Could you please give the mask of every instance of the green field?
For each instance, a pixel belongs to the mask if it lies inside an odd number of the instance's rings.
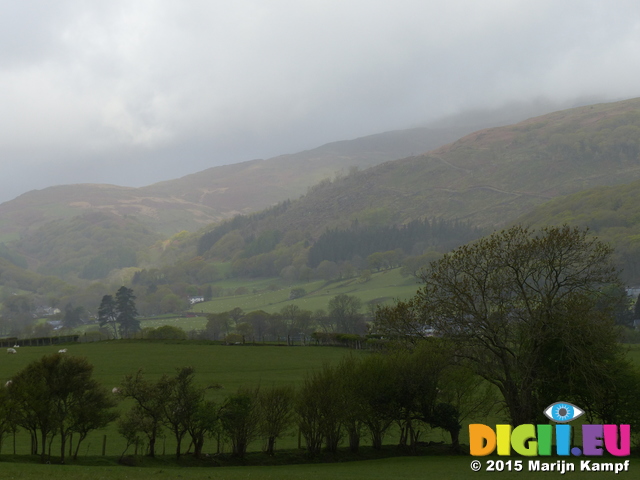
[[[389,302],[397,298],[408,298],[414,295],[420,286],[413,276],[404,277],[400,275],[400,268],[374,273],[369,281],[361,283],[358,278],[354,278],[331,282],[317,281],[305,283],[296,283],[289,286],[281,286],[278,290],[270,291],[266,289],[267,285],[277,285],[281,280],[271,279],[248,283],[240,281],[230,281],[219,284],[227,288],[245,286],[253,293],[215,298],[211,301],[195,305],[192,310],[196,312],[221,312],[228,311],[236,307],[240,307],[246,312],[261,309],[269,313],[277,312],[287,305],[293,304],[307,310],[326,309],[330,299],[339,294],[355,295],[365,303],[385,301]],[[299,299],[289,300],[290,288],[304,288],[308,294]]]
[[[545,473],[531,472],[486,472],[473,473],[469,466],[472,458],[465,456],[437,456],[403,457],[325,464],[229,467],[179,467],[173,460],[173,443],[170,437],[160,441],[158,454],[167,453],[156,460],[145,460],[142,467],[116,466],[114,460],[124,451],[124,443],[112,425],[104,431],[96,432],[83,443],[77,465],[39,465],[33,457],[26,456],[29,448],[27,434],[19,433],[16,439],[16,457],[12,456],[12,438],[6,436],[0,458],[0,478],[42,478],[43,474],[53,478],[102,479],[146,478],[239,479],[249,478],[298,479],[342,479],[397,478],[401,479],[436,478],[441,479],[484,478],[538,478]],[[156,379],[164,373],[172,373],[177,366],[191,365],[196,368],[196,381],[202,386],[218,382],[224,388],[220,390],[210,390],[210,396],[218,402],[241,386],[299,384],[305,373],[326,363],[336,362],[345,355],[368,355],[368,352],[327,347],[229,346],[186,343],[159,343],[110,341],[96,343],[67,345],[68,354],[86,357],[95,367],[94,376],[108,388],[118,385],[124,375],[143,368],[150,379]],[[30,362],[46,354],[55,353],[59,347],[21,347],[17,355],[6,355],[0,366],[0,381],[5,381]],[[294,450],[298,443],[293,432],[277,444],[276,455],[284,449]],[[569,472],[570,478],[604,478],[612,472]],[[450,441],[440,430],[435,430],[423,440]],[[629,354],[634,361],[640,363],[640,346],[631,346]],[[640,461],[633,459],[631,473],[621,473],[629,478],[640,468]],[[214,439],[205,444],[205,452],[214,452],[217,446]],[[107,457],[100,457],[104,435],[107,435]],[[391,434],[385,442],[394,445],[398,440]],[[259,452],[261,444],[251,445],[250,450]],[[55,443],[52,455],[57,456]],[[127,408],[127,404],[120,404],[121,409]],[[560,475],[556,472],[545,475]],[[463,432],[463,443],[467,441]]]
[[[194,366],[196,373],[196,382],[202,386],[221,384],[223,389],[209,391],[210,398],[219,402],[242,386],[251,387],[289,384],[296,385],[304,378],[305,373],[326,363],[336,362],[345,354],[367,354],[336,347],[225,346],[221,345],[170,344],[118,341],[67,345],[68,354],[86,357],[94,367],[94,377],[109,389],[118,386],[125,374],[134,373],[141,367],[150,380],[158,379],[163,373],[174,374],[176,368],[183,366]],[[14,374],[30,362],[39,358],[43,355],[58,352],[59,346],[44,347],[21,347],[17,355],[6,355],[0,365],[0,380],[3,384]],[[112,424],[106,431],[93,433],[83,444],[81,451],[83,455],[101,455],[103,434],[107,434],[107,455],[120,455],[126,445]],[[16,454],[28,453],[28,435],[18,433]],[[295,438],[289,437],[280,442],[280,448],[293,448],[298,444]],[[167,453],[173,451],[173,440],[167,436],[165,445]],[[12,453],[9,445],[12,441],[6,440],[2,453]],[[252,449],[259,450],[261,445],[257,444]],[[211,451],[216,446],[210,445],[207,451]]]

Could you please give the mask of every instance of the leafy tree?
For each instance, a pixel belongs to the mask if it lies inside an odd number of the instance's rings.
[[[250,312],[245,316],[244,320],[250,324],[253,328],[253,332],[259,340],[263,340],[265,334],[269,325],[269,321],[271,316],[266,312],[262,310],[259,310]]]
[[[101,301],[98,311],[98,317],[99,325],[103,327],[109,324],[113,330],[114,338],[118,338],[118,333],[116,324],[117,320],[117,310],[116,303],[112,295],[104,295]]]
[[[80,444],[91,430],[102,428],[118,416],[108,410],[115,406],[115,401],[98,382],[91,378],[93,367],[83,358],[57,354],[53,354],[32,362],[14,376],[8,388],[9,394],[14,406],[16,422],[31,432],[33,440],[37,439],[36,434],[40,432],[41,459],[44,463],[48,451],[47,446],[54,434],[60,434],[61,443],[61,463],[65,462],[66,442],[73,431],[81,434],[76,449],[76,456]]]
[[[116,320],[119,325],[119,329],[121,336],[126,337],[136,332],[141,330],[140,323],[136,318],[138,314],[135,303],[135,296],[132,289],[122,286],[116,291],[115,304],[117,315]]]
[[[329,301],[329,315],[335,320],[337,332],[346,333],[361,333],[366,330],[363,316],[359,313],[362,307],[362,301],[357,297],[344,294],[338,294]]]
[[[220,423],[223,431],[231,441],[233,455],[243,458],[248,446],[257,436],[259,432],[259,413],[257,401],[258,390],[239,389],[238,392],[227,397],[219,412]]]
[[[339,380],[339,374],[335,367],[326,365],[319,371],[314,371],[307,375],[297,397],[295,409],[298,415],[300,430],[306,441],[307,449],[310,454],[319,453],[323,440],[328,452],[335,452],[342,436],[345,413],[345,400]]]
[[[8,433],[16,431],[18,426],[16,422],[17,419],[14,412],[14,407],[12,399],[9,394],[8,390],[5,388],[0,388],[0,451],[1,451],[4,438]]]
[[[180,328],[168,325],[166,325],[153,329],[152,329],[147,333],[146,338],[156,340],[185,340],[187,336],[185,332]]]
[[[618,350],[613,327],[613,306],[601,292],[604,286],[619,283],[617,273],[611,263],[612,248],[588,236],[588,231],[566,226],[544,228],[538,232],[516,226],[455,250],[431,265],[430,270],[422,275],[423,286],[412,301],[398,305],[411,314],[406,335],[414,335],[418,327],[435,329],[438,334],[455,342],[460,356],[470,362],[477,373],[498,388],[514,425],[537,422],[544,407],[559,398],[571,399],[613,386],[608,364],[616,358]],[[388,312],[378,317],[378,325],[401,334],[399,316]]]
[[[82,324],[82,317],[85,313],[85,307],[81,306],[74,307],[71,303],[67,303],[64,310],[64,314],[62,322],[65,327],[70,328],[74,328]]]
[[[214,340],[218,340],[218,337],[222,334],[228,334],[230,325],[230,318],[228,312],[221,313],[213,313],[207,314],[207,323],[205,329],[208,337]]]
[[[127,440],[135,440],[140,432],[144,433],[149,440],[149,456],[154,457],[156,442],[162,431],[165,404],[166,400],[163,382],[150,382],[144,378],[142,368],[134,374],[130,374],[125,376],[119,389],[119,395],[124,398],[129,398],[135,401],[135,405],[118,427]]]
[[[189,432],[195,432],[199,426],[203,426],[200,408],[204,401],[205,389],[194,385],[194,369],[190,367],[177,368],[177,374],[173,377],[163,376],[159,383],[159,388],[162,392],[164,400],[162,406],[164,413],[164,422],[174,434],[176,441],[176,457],[180,459],[182,439]],[[195,434],[196,440],[200,439],[199,434]]]
[[[266,449],[266,453],[270,455],[274,454],[275,443],[276,439],[282,436],[292,426],[294,419],[294,413],[293,408],[295,396],[293,388],[289,386],[284,386],[280,387],[273,387],[269,389],[261,389],[258,394],[258,404],[260,423],[259,429],[262,436],[267,439]]]

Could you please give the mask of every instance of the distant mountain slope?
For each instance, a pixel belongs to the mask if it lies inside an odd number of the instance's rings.
[[[261,220],[261,225],[246,227],[253,230],[276,229],[281,231],[298,230],[316,236],[327,228],[348,226],[354,220],[371,224],[403,223],[413,219],[438,217],[466,219],[478,226],[499,227],[553,198],[595,186],[621,184],[640,178],[640,98],[616,103],[595,105],[557,112],[528,120],[515,125],[481,130],[426,154],[385,163],[332,182],[326,182],[314,188],[303,198],[290,204],[286,211]]]
[[[68,219],[53,221],[39,228],[18,242],[16,248],[29,259],[32,269],[42,274],[55,275],[61,278],[73,278],[76,274],[81,278],[89,280],[101,279],[107,276],[111,270],[138,265],[138,253],[146,249],[162,237],[132,216],[121,216],[105,212],[90,212]]]
[[[169,235],[184,230],[194,231],[205,225],[237,214],[257,211],[288,198],[296,198],[306,192],[307,188],[325,178],[332,177],[338,172],[346,172],[351,167],[366,168],[386,161],[429,150],[454,140],[475,129],[470,125],[442,128],[418,128],[377,134],[353,140],[330,143],[315,149],[265,160],[256,160],[212,168],[177,179],[139,188],[86,184],[58,186],[26,193],[13,200],[0,205],[0,241],[16,237],[53,220],[72,217],[88,211],[100,211],[122,215],[135,215],[154,230]]]
[[[617,264],[623,271],[623,276],[628,283],[640,284],[640,179],[627,184],[610,187],[598,187],[586,190],[570,195],[557,198],[538,207],[523,216],[518,218],[518,222],[535,228],[547,225],[559,225],[566,224],[589,228],[593,234],[614,247]]]

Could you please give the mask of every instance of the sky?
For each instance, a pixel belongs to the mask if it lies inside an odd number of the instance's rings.
[[[190,174],[213,166],[301,151],[329,142],[422,125],[469,110],[497,108],[509,103],[540,100],[565,103],[580,96],[616,100],[640,96],[640,3],[635,0],[583,0],[385,0],[162,0],[146,1],[0,0],[0,202],[30,190],[71,183],[108,183],[127,186],[141,186]]]

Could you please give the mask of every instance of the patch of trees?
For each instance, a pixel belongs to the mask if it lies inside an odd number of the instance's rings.
[[[104,295],[98,310],[98,320],[101,327],[108,326],[113,332],[113,338],[118,338],[118,334],[124,339],[141,330],[140,321],[136,318],[138,314],[135,302],[135,296],[132,289],[122,286],[116,293],[115,298],[111,295]]]
[[[546,406],[560,399],[574,402],[586,411],[589,420],[597,418],[606,423],[638,423],[637,409],[630,407],[639,393],[640,376],[627,360],[617,341],[615,314],[625,290],[611,287],[620,285],[616,269],[612,265],[612,248],[589,236],[587,231],[569,227],[550,227],[537,231],[516,226],[459,248],[444,256],[422,275],[423,286],[416,297],[378,310],[376,320],[378,332],[409,344],[434,333],[456,345],[456,356],[497,389],[513,424],[540,423]]]
[[[202,335],[211,340],[222,340],[234,334],[238,335],[241,341],[253,341],[278,340],[294,336],[309,336],[314,332],[319,330],[325,333],[337,333],[362,335],[367,332],[366,318],[362,311],[363,305],[361,300],[357,297],[344,294],[340,294],[329,300],[328,311],[322,310],[312,311],[303,309],[296,305],[286,305],[278,312],[270,314],[261,310],[245,313],[241,308],[237,307],[230,311],[208,314],[206,328]]]
[[[291,203],[288,199],[274,206],[250,215],[238,215],[229,220],[222,223],[210,231],[202,235],[198,242],[197,251],[197,255],[204,255],[220,240],[226,235],[236,230],[244,230],[255,222],[262,220],[271,216],[275,216],[287,210]]]
[[[85,279],[94,280],[107,277],[111,270],[129,267],[137,266],[137,256],[136,251],[131,248],[123,247],[115,247],[108,250],[103,254],[99,256],[91,258],[84,266],[78,277]]]
[[[363,438],[370,438],[374,449],[381,449],[386,435],[395,425],[401,433],[398,444],[415,451],[422,434],[434,428],[444,429],[451,435],[453,448],[458,449],[458,436],[463,423],[468,417],[481,418],[493,408],[495,399],[492,387],[467,368],[452,362],[452,345],[437,339],[429,339],[410,351],[399,351],[385,355],[372,355],[362,359],[347,357],[337,365],[324,367],[308,374],[299,389],[288,386],[270,387],[244,387],[229,395],[218,405],[205,399],[206,389],[220,386],[203,387],[195,385],[193,368],[188,367],[178,368],[175,376],[164,375],[157,381],[147,381],[142,371],[126,376],[119,390],[119,397],[133,399],[135,406],[119,420],[119,431],[127,440],[128,446],[145,443],[149,456],[155,456],[158,438],[167,430],[176,440],[176,457],[182,455],[182,446],[188,441],[197,456],[201,455],[205,438],[218,437],[230,443],[232,456],[244,457],[252,441],[263,439],[263,452],[273,456],[277,439],[291,434],[296,427],[304,439],[308,453],[315,455],[322,451],[335,452],[345,440],[351,451],[357,452]]]
[[[74,433],[76,442],[73,458],[77,458],[80,446],[90,432],[104,427],[118,416],[112,410],[116,403],[112,395],[92,378],[93,367],[83,358],[67,356],[66,354],[56,354],[44,357],[29,364],[15,375],[0,392],[0,410],[3,414],[0,419],[0,442],[4,435],[20,427],[30,433],[32,454],[40,454],[43,463],[50,453],[50,446],[54,438],[58,437],[60,441],[60,461],[64,464],[67,443]]]
[[[343,439],[347,441],[351,452],[357,452],[362,439],[367,436],[376,450],[382,448],[385,437],[394,425],[400,430],[399,445],[415,451],[421,435],[434,428],[445,429],[451,436],[453,449],[459,448],[459,432],[466,417],[481,418],[491,410],[494,400],[492,388],[469,369],[454,362],[452,344],[433,338],[420,342],[413,350],[402,350],[383,355],[378,354],[359,359],[348,357],[335,366],[328,366],[308,374],[298,393],[295,407],[301,432],[305,439],[306,447],[309,453],[318,454],[323,446],[328,452],[335,452]]]
[[[160,240],[160,235],[152,231],[134,217],[129,216],[123,217],[103,212],[92,212],[69,219],[50,222],[20,240],[17,245],[18,250],[39,259],[39,272],[63,277],[81,274],[88,279],[97,279],[109,267],[122,268],[118,265],[129,266],[136,265],[135,253]]]
[[[21,255],[16,252],[12,249],[9,249],[4,243],[0,243],[0,258],[7,260],[18,267],[26,269],[28,267],[26,259]]]
[[[381,227],[360,226],[356,223],[349,229],[336,229],[325,231],[309,249],[308,265],[314,269],[324,260],[335,262],[347,261],[356,256],[364,258],[379,252],[388,252],[400,249],[406,254],[422,254],[427,248],[434,248],[446,250],[465,243],[479,237],[481,232],[476,228],[461,222],[438,219],[429,221],[425,219],[413,221],[405,225]]]

